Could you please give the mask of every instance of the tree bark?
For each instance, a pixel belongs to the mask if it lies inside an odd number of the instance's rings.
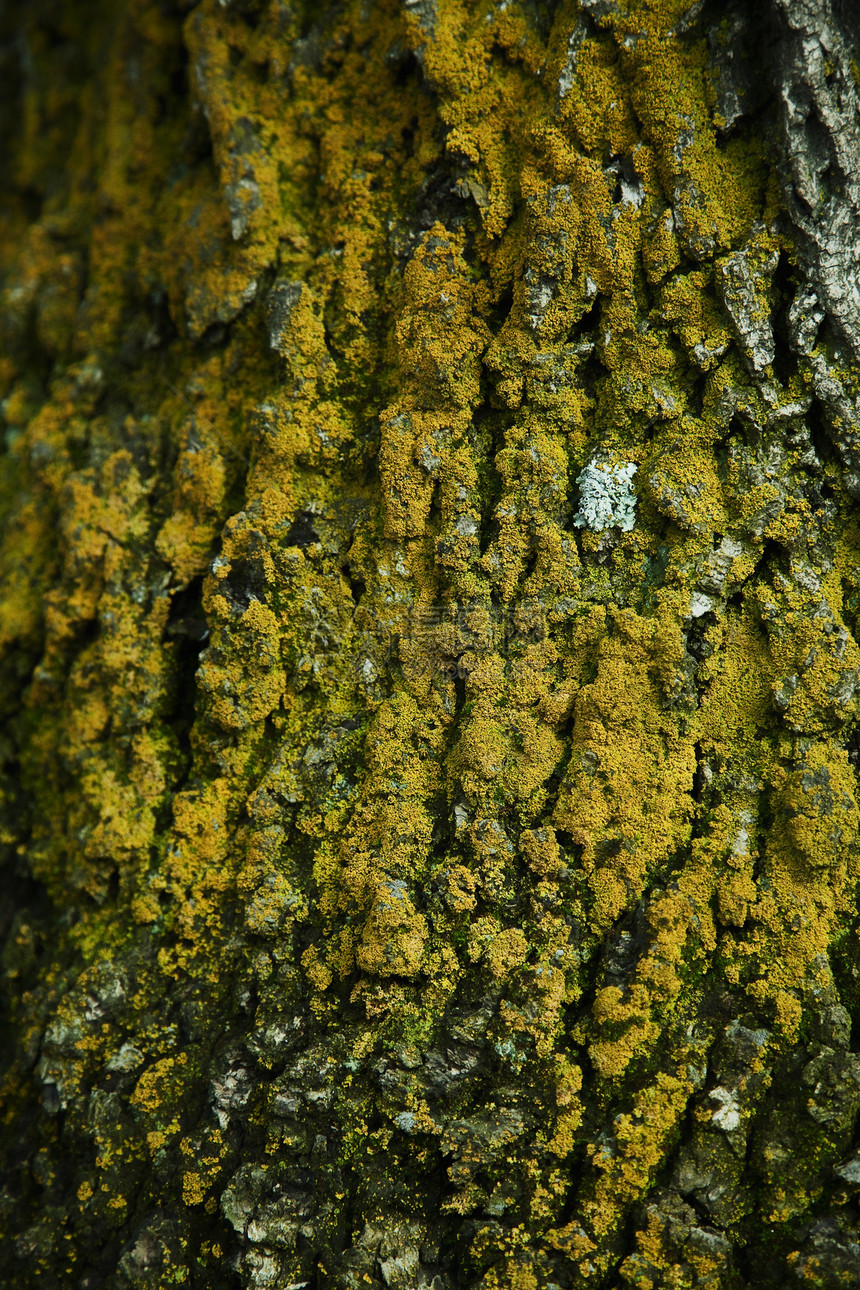
[[[328,7],[260,0],[66,5],[42,0],[0,9],[2,192],[0,700],[3,992],[0,1260],[8,1287],[389,1287],[412,1290],[835,1286],[860,1284],[860,1039],[858,751],[860,747],[860,101],[855,16],[833,0],[722,4],[684,0],[350,0]]]

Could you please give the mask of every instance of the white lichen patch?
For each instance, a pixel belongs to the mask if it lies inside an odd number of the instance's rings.
[[[636,496],[630,483],[638,467],[633,463],[616,464],[592,462],[587,464],[576,480],[580,491],[580,506],[573,522],[579,527],[586,527],[598,533],[614,526],[628,532],[634,528]]]
[[[741,1118],[741,1110],[735,1091],[721,1086],[713,1089],[709,1094],[711,1101],[717,1103],[717,1109],[711,1115],[713,1125],[730,1133],[739,1127]]]

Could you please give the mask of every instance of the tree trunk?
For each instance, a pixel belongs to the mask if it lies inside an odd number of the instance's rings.
[[[0,9],[0,110],[3,114],[0,639],[3,1000],[0,1259],[6,1286],[432,1290],[860,1285],[860,1037],[858,750],[860,746],[860,99],[852,13],[832,0],[697,0],[402,0],[36,3]]]

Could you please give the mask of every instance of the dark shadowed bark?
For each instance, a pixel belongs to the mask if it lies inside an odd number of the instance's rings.
[[[860,79],[857,9],[831,1],[397,0],[36,3],[0,6],[0,410],[5,447],[0,458],[0,828],[3,1045],[0,1055],[0,1280],[4,1286],[447,1290],[714,1289],[860,1285],[860,918],[860,646]]]

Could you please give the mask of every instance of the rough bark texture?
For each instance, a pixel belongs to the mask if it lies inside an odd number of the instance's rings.
[[[268,0],[38,2],[0,9],[2,389],[0,644],[3,999],[0,1250],[3,1286],[537,1290],[860,1285],[860,1037],[858,734],[860,730],[860,100],[852,12],[826,0],[710,4],[685,0],[347,0],[333,7]]]

